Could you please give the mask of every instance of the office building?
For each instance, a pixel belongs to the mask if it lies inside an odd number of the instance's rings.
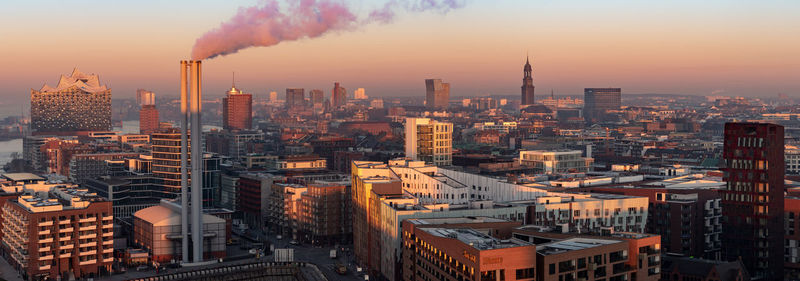
[[[324,95],[324,91],[318,89],[314,89],[310,91],[310,97],[309,95],[310,102],[312,105],[323,104],[325,101]]]
[[[621,106],[621,88],[586,88],[584,91],[584,105],[583,116],[586,121],[591,124],[609,120],[609,111],[619,110]]]
[[[179,130],[174,128],[152,134],[152,172],[155,177],[161,179],[161,184],[165,187],[164,192],[170,193],[174,195],[180,194],[181,182],[181,160],[180,156],[181,150],[181,134]]]
[[[278,95],[276,91],[270,91],[269,94],[269,102],[274,103],[278,102]]]
[[[104,85],[100,84],[99,76],[94,74],[85,74],[75,68],[70,76],[62,75],[56,87],[45,85],[39,90],[31,90],[31,130],[36,134],[71,134],[82,131],[107,131],[111,129],[111,90]]]
[[[523,84],[521,87],[521,105],[525,106],[526,105],[530,105],[535,103],[535,87],[533,83],[532,76],[532,67],[530,63],[529,64],[529,59],[526,58],[526,63],[524,66],[524,71]]]
[[[720,261],[687,257],[664,255],[661,268],[661,280],[687,280],[710,281],[736,281],[751,280],[750,276],[741,260],[731,261]],[[783,279],[786,280],[796,280],[794,279]]]
[[[261,229],[267,225],[268,217],[268,213],[270,209],[269,198],[273,183],[278,180],[275,176],[269,174],[253,173],[245,173],[240,175],[238,182],[238,188],[236,191],[236,203],[238,210],[242,212],[244,222],[254,229]]]
[[[234,86],[226,92],[226,95],[223,99],[223,129],[234,131],[239,130],[250,130],[252,127],[252,95],[243,92]]]
[[[304,89],[302,88],[286,88],[286,108],[302,108],[305,106],[305,102]]]
[[[365,92],[365,89],[363,88],[359,88],[354,91],[354,99],[359,100],[364,100],[368,99],[368,97]]]
[[[784,181],[785,166],[784,161],[784,129],[781,125],[762,123],[725,123],[723,157],[725,164],[723,180],[727,183],[725,189],[720,190],[723,222],[722,227],[722,246],[723,258],[729,261],[741,259],[752,277],[767,280],[782,280],[784,264]]]
[[[110,273],[114,259],[112,203],[84,190],[64,187],[53,187],[48,190],[36,192],[36,195],[21,195],[17,198],[6,201],[2,208],[2,243],[8,263],[19,270],[23,278],[29,280],[59,279],[68,280],[73,276],[77,278],[93,278]]]
[[[532,167],[535,173],[548,174],[575,173],[584,173],[589,171],[593,162],[593,158],[582,157],[582,151],[578,150],[566,150],[546,151],[542,150],[528,151],[520,151],[518,160],[520,165]]]
[[[426,107],[433,109],[445,109],[449,106],[450,88],[450,83],[443,83],[441,79],[425,79],[426,89]]]
[[[332,94],[332,106],[333,108],[337,108],[343,106],[347,104],[347,92],[345,88],[340,86],[340,82],[335,82],[334,89],[333,87]]]
[[[140,134],[151,134],[157,131],[160,125],[159,112],[154,104],[152,105],[142,105],[139,114],[139,130]]]
[[[448,166],[452,164],[452,136],[453,124],[434,120],[426,118],[406,118],[405,131],[405,156],[413,160],[420,160],[438,166]]]

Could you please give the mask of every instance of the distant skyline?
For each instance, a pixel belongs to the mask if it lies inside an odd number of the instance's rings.
[[[491,1],[472,0],[464,7],[446,13],[428,12],[398,16],[393,23],[368,25],[356,30],[325,35],[319,38],[280,43],[272,47],[252,48],[204,62],[204,95],[210,98],[222,96],[231,85],[231,73],[235,71],[237,87],[260,98],[275,90],[282,99],[286,88],[323,89],[328,99],[335,80],[349,91],[363,87],[370,97],[393,96],[425,96],[425,78],[441,78],[451,83],[451,96],[519,94],[526,54],[530,53],[537,99],[549,95],[551,87],[558,94],[580,95],[585,87],[621,87],[624,93],[650,93],[776,97],[780,92],[794,98],[800,96],[800,37],[800,21],[795,19],[800,1]],[[74,67],[97,75],[111,87],[113,98],[134,98],[137,87],[152,90],[160,97],[177,96],[179,60],[188,58],[196,39],[235,14],[239,8],[255,5],[256,1],[144,1],[132,2],[31,0],[5,4],[0,14],[0,35],[2,39],[3,66],[0,70],[0,92],[6,104],[28,104],[31,88],[38,90],[43,84],[57,85],[59,75],[71,73]],[[356,11],[368,11],[375,1],[346,1]]]

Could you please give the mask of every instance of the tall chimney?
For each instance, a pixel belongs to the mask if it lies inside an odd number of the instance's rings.
[[[189,207],[188,202],[189,198],[188,191],[188,126],[188,86],[187,74],[188,62],[184,60],[180,61],[181,69],[180,71],[181,75],[180,89],[181,109],[181,152],[180,157],[181,165],[180,169],[181,173],[181,236],[182,234],[181,249],[182,261],[189,264],[189,226],[188,213]]]
[[[202,197],[202,170],[203,160],[201,138],[202,133],[201,120],[202,90],[201,92],[201,60],[190,60],[191,106],[191,142],[192,160],[191,162],[193,178],[191,182],[191,211],[192,219],[191,224],[193,248],[193,262],[199,262],[203,261]]]

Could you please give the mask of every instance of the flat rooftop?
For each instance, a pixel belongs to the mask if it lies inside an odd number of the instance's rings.
[[[31,173],[6,173],[2,175],[2,176],[7,179],[13,181],[34,181],[45,180],[45,179],[41,177]]]
[[[573,238],[565,240],[541,244],[537,244],[537,253],[544,255],[560,254],[572,251],[582,250],[611,244],[622,243],[621,241],[586,238]]]
[[[533,245],[533,244],[516,239],[506,240],[500,240],[475,230],[471,229],[430,228],[423,228],[422,231],[424,231],[435,236],[447,238],[456,239],[479,250],[487,250],[516,247],[527,246]]]
[[[478,223],[509,222],[506,220],[488,217],[454,217],[452,218],[433,218],[413,219],[409,219],[408,222],[417,225],[425,225],[448,224],[455,224]]]

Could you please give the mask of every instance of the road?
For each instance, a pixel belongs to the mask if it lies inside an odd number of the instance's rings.
[[[334,247],[317,247],[310,245],[303,244],[299,245],[294,245],[290,244],[290,239],[285,238],[278,240],[275,235],[269,235],[267,239],[275,245],[275,248],[290,248],[294,249],[295,261],[309,262],[317,265],[321,272],[331,281],[338,280],[363,280],[363,275],[357,274],[351,249],[351,245],[345,245],[345,251],[342,251],[341,246],[337,251],[337,259],[330,259],[330,251]],[[336,273],[334,267],[337,264],[345,264],[348,268],[348,272],[344,275],[340,275]],[[268,258],[272,258],[270,255]]]

